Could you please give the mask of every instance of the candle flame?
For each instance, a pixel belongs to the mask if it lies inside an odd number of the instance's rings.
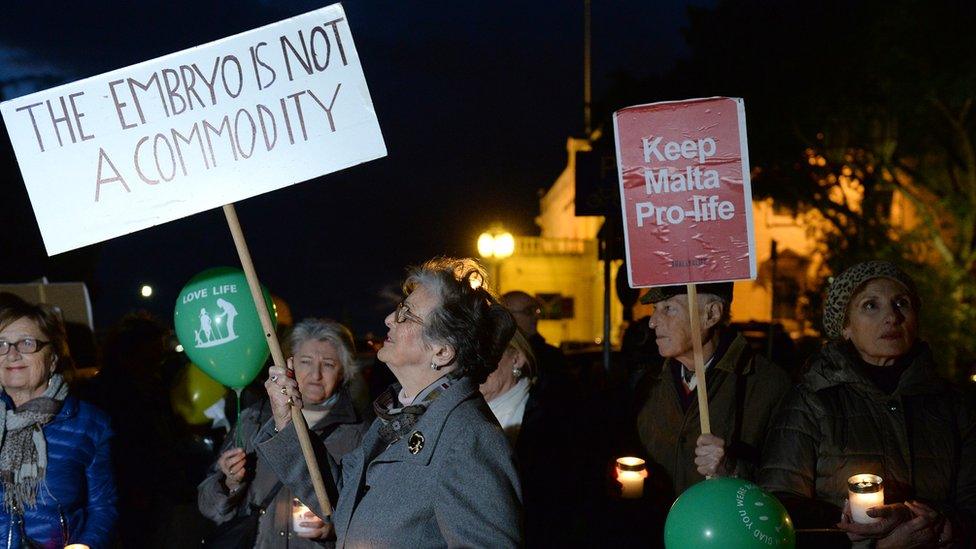
[[[622,457],[615,460],[618,464],[626,466],[639,466],[645,464],[645,460],[635,457]]]
[[[848,480],[849,489],[862,493],[875,492],[880,491],[883,480],[880,476],[872,474],[858,474],[851,476]]]
[[[616,460],[615,473],[616,478],[619,482],[624,478],[632,479],[639,478],[648,478],[648,472],[645,466],[645,460],[635,457],[621,457]]]

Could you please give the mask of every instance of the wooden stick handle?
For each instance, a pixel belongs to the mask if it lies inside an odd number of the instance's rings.
[[[689,314],[691,326],[691,334],[694,354],[701,432],[703,434],[710,434],[710,424],[707,389],[701,336],[699,307],[696,288],[695,284],[687,284],[687,292],[689,304]]]
[[[286,362],[274,329],[269,311],[265,302],[252,260],[233,204],[226,204],[223,208],[253,298],[275,366],[285,367]],[[306,422],[299,407],[291,406],[292,418],[319,505],[327,517],[332,514],[332,509],[311,443]]]

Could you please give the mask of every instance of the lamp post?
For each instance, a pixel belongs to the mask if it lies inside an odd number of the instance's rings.
[[[479,254],[490,265],[492,282],[490,287],[494,287],[495,291],[499,293],[501,289],[500,280],[500,261],[514,254],[515,244],[513,235],[497,226],[479,235],[477,245]]]

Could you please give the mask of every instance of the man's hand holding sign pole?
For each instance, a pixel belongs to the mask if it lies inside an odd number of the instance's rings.
[[[149,61],[4,102],[0,106],[48,253],[53,255],[223,206],[276,366],[285,364],[232,203],[384,156],[386,150],[353,39],[341,5],[336,4],[306,14]],[[297,407],[292,409],[292,416],[321,509],[327,515],[332,511],[309,441],[306,422]]]
[[[750,187],[744,107],[741,99],[711,98],[633,106],[614,113],[617,161],[626,244],[629,282],[632,288],[687,284],[687,290],[702,435],[710,433],[705,367],[702,347],[697,283],[753,279],[756,275]]]

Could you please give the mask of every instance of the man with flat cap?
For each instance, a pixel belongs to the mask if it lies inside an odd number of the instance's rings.
[[[699,376],[694,359],[687,289],[685,285],[652,288],[641,299],[642,303],[655,305],[648,324],[655,332],[659,353],[666,359],[662,368],[647,374],[645,399],[637,417],[638,435],[652,463],[651,476],[658,475],[658,487],[669,484],[675,497],[707,476],[735,476],[748,479],[754,478],[772,412],[790,386],[790,380],[784,370],[753,352],[745,338],[729,326],[733,283],[697,284],[701,337],[712,434],[701,434],[697,390]]]

